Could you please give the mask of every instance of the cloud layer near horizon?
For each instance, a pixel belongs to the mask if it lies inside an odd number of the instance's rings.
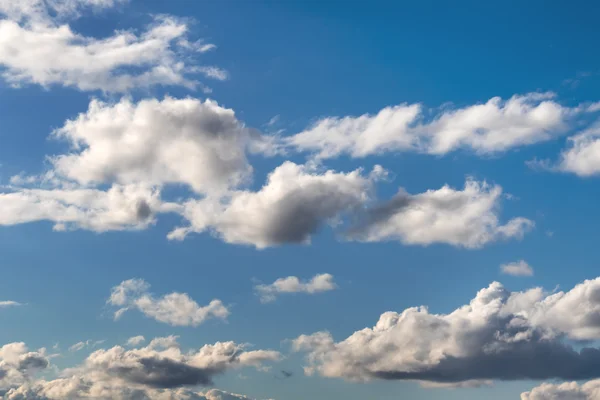
[[[213,377],[230,370],[245,367],[259,368],[266,362],[275,362],[281,358],[281,353],[269,350],[257,350],[247,351],[244,346],[231,342],[219,342],[185,353],[181,351],[175,336],[154,339],[145,347],[126,350],[120,346],[97,350],[90,354],[79,367],[62,370],[59,378],[51,380],[35,379],[36,374],[48,368],[50,363],[44,349],[31,353],[23,343],[13,343],[0,347],[0,397],[7,400],[65,400],[70,399],[121,400],[180,399],[217,400],[250,399],[244,396],[232,394],[214,389],[204,393],[191,390],[186,387],[211,385]]]

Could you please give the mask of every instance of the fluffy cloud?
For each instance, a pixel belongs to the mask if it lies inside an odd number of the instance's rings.
[[[178,85],[194,89],[202,84],[193,77],[199,73],[211,78],[226,79],[226,72],[214,67],[189,67],[185,60],[190,58],[191,54],[211,50],[215,46],[201,42],[192,43],[187,38],[188,27],[185,22],[169,16],[160,16],[142,32],[119,31],[106,38],[85,37],[75,32],[66,24],[61,25],[65,19],[76,17],[84,10],[91,8],[110,8],[125,0],[26,0],[22,1],[0,0],[0,14],[7,18],[0,21],[0,65],[3,69],[2,76],[11,85],[37,84],[46,87],[57,85],[77,88],[81,90],[100,90],[106,92],[125,92],[135,88],[145,88],[155,85]]]
[[[190,227],[178,228],[169,235],[173,239],[180,239],[190,232],[201,232],[208,229],[229,243],[250,244],[260,248],[287,243],[308,243],[312,235],[327,221],[333,221],[342,213],[360,207],[370,197],[373,183],[385,173],[379,165],[366,177],[360,169],[347,173],[331,171],[319,172],[316,166],[300,165],[288,161],[278,167],[268,176],[267,182],[258,192],[244,191],[233,191],[226,200],[209,198],[198,201],[191,201],[186,204],[183,214],[190,223]]]
[[[100,232],[115,230],[137,230],[145,228],[155,222],[154,214],[161,212],[168,212],[174,206],[160,202],[160,191],[145,186],[135,185],[113,185],[109,190],[104,190],[85,188],[64,188],[42,189],[12,188],[8,192],[0,193],[0,225],[13,225],[39,221],[50,221],[54,223],[54,230],[77,229],[84,229]]]
[[[501,265],[501,272],[508,275],[519,276],[533,276],[534,272],[532,267],[524,260],[519,260],[519,261]]]
[[[0,367],[9,362],[14,371],[23,371],[17,378],[10,381],[0,380],[0,393],[7,400],[63,400],[72,399],[169,400],[181,399],[216,400],[250,399],[244,396],[237,395],[213,389],[203,393],[185,389],[186,386],[208,385],[212,383],[212,378],[229,370],[244,367],[260,367],[265,363],[279,360],[281,356],[279,352],[265,350],[247,351],[244,346],[229,342],[218,342],[212,345],[206,345],[196,351],[182,352],[175,337],[153,339],[147,347],[126,350],[119,346],[98,350],[89,355],[80,367],[63,370],[60,378],[48,381],[44,380],[34,380],[29,371],[33,368],[45,368],[48,363],[34,362],[35,358],[41,359],[38,353],[27,353],[23,344],[15,343],[0,348]]]
[[[30,351],[24,343],[18,342],[4,345],[0,347],[0,396],[8,388],[21,385],[27,382],[30,376],[34,375],[37,371],[45,369],[49,365],[49,361],[43,348],[37,351]]]
[[[185,293],[171,293],[155,299],[148,291],[151,286],[141,279],[133,279],[122,282],[113,288],[107,304],[120,307],[115,313],[115,319],[119,318],[124,312],[130,309],[137,309],[145,315],[158,321],[175,326],[197,326],[211,318],[225,319],[229,315],[229,311],[220,300],[213,300],[206,306],[200,306]]]
[[[171,184],[183,184],[200,193],[217,190],[221,191],[244,182],[253,171],[246,158],[246,149],[250,140],[250,133],[236,117],[233,110],[224,108],[209,100],[203,101],[194,98],[176,99],[168,97],[162,100],[150,99],[134,103],[127,99],[111,104],[95,100],[90,103],[88,111],[69,121],[61,128],[54,132],[54,137],[68,141],[73,149],[71,153],[52,157],[51,162],[56,175],[83,185],[109,183],[158,185]]]
[[[387,379],[453,383],[477,380],[563,379],[576,380],[600,377],[600,349],[583,347],[578,350],[571,345],[572,341],[600,339],[600,278],[581,283],[568,292],[546,293],[540,287],[522,292],[510,292],[497,282],[479,291],[471,302],[448,314],[431,314],[426,307],[409,308],[400,313],[385,312],[374,327],[360,330],[341,342],[336,342],[328,332],[320,332],[310,335],[302,335],[294,341],[294,349],[308,352],[306,372],[355,380]]]
[[[423,153],[441,155],[463,148],[469,149],[479,154],[487,154],[501,152],[517,147],[544,141],[566,132],[569,128],[567,122],[572,116],[588,110],[582,107],[571,108],[565,107],[554,101],[552,93],[530,93],[523,95],[516,95],[505,101],[497,96],[482,104],[472,105],[456,109],[443,109],[429,119],[421,104],[405,104],[384,108],[375,115],[366,114],[358,117],[331,117],[320,120],[307,130],[285,139],[287,145],[302,151],[314,152],[321,158],[330,158],[344,154],[359,157],[391,151],[414,151]]]
[[[255,290],[260,297],[261,302],[265,303],[275,301],[277,294],[288,293],[302,293],[313,294],[333,290],[337,288],[337,285],[335,284],[333,275],[325,273],[326,274],[316,274],[311,280],[304,282],[300,281],[300,279],[294,276],[290,276],[285,278],[281,278],[272,283],[267,285],[263,284],[255,286]]]
[[[595,125],[579,134],[573,136],[568,139],[570,147],[562,152],[557,166],[541,165],[550,169],[573,173],[579,176],[587,177],[600,174],[600,123],[596,123]]]
[[[463,190],[456,190],[446,185],[437,190],[430,190],[420,194],[412,195],[401,189],[393,199],[381,205],[368,210],[357,225],[348,233],[351,239],[370,242],[376,241],[397,240],[405,244],[420,245],[428,245],[434,243],[442,243],[469,248],[478,248],[495,240],[511,238],[520,238],[535,225],[533,221],[520,217],[512,219],[505,224],[499,223],[498,212],[499,204],[502,194],[502,188],[468,179]]]
[[[521,400],[596,400],[600,398],[600,380],[593,380],[580,385],[575,382],[568,382],[557,384],[544,383],[530,391],[521,394]]]

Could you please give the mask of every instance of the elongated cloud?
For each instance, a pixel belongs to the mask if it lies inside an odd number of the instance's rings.
[[[10,364],[14,371],[10,381],[5,378],[0,378],[0,394],[4,393],[4,399],[18,400],[43,400],[91,399],[152,400],[196,399],[201,400],[250,399],[244,396],[237,395],[213,389],[204,393],[186,389],[187,386],[210,385],[214,377],[234,369],[246,367],[261,368],[264,363],[278,361],[281,357],[280,353],[268,350],[247,351],[244,346],[231,342],[218,342],[212,345],[206,345],[197,350],[182,352],[175,337],[155,338],[145,347],[126,350],[119,346],[108,349],[101,349],[90,354],[80,366],[62,371],[61,378],[48,381],[35,379],[32,368],[43,369],[49,365],[36,353],[27,353],[23,343],[10,344],[0,348],[0,363]]]
[[[600,323],[597,317],[600,307],[600,278],[581,283],[568,292],[546,293],[540,287],[523,292],[510,292],[497,282],[479,291],[471,302],[448,314],[431,314],[426,307],[409,308],[400,313],[385,312],[374,327],[360,330],[344,340],[337,343],[327,331],[298,337],[294,342],[294,349],[307,352],[307,372],[353,380],[385,379],[390,380],[415,380],[439,383],[453,383],[495,380],[561,379],[576,380],[600,377],[600,349],[586,346],[576,351],[571,341],[600,339]]]
[[[347,173],[331,171],[321,172],[309,165],[300,165],[287,161],[271,172],[265,185],[258,192],[244,191],[233,191],[225,201],[217,199],[206,199],[188,202],[183,213],[184,217],[190,222],[190,226],[177,229],[170,234],[171,239],[180,239],[189,233],[210,230],[228,243],[250,244],[262,248],[287,243],[308,243],[313,234],[325,223],[336,219],[340,214],[361,206],[370,196],[373,183],[385,172],[378,165],[369,176],[365,176],[360,169]]]
[[[314,152],[319,158],[331,158],[346,154],[356,158],[387,152],[409,151],[439,155],[462,149],[468,149],[480,154],[486,154],[502,152],[518,147],[548,140],[568,131],[570,118],[586,110],[581,107],[570,108],[561,105],[554,100],[555,95],[551,93],[530,93],[523,95],[516,95],[507,100],[495,97],[482,104],[471,105],[456,109],[442,109],[430,119],[421,104],[403,104],[392,107],[386,107],[374,115],[366,114],[361,116],[331,117],[321,119],[308,129],[285,139],[288,145],[300,151]]]
[[[255,290],[260,297],[261,302],[266,303],[274,301],[279,294],[290,293],[301,293],[312,294],[319,293],[336,289],[337,285],[335,284],[333,275],[329,274],[318,274],[308,281],[303,282],[298,278],[294,276],[290,276],[285,278],[281,278],[272,283],[267,285],[263,284],[255,286]]]
[[[125,92],[139,88],[146,88],[156,85],[171,85],[182,86],[192,89],[204,86],[196,79],[199,73],[210,78],[226,79],[226,72],[218,68],[199,68],[186,65],[193,54],[211,50],[214,46],[200,41],[190,42],[187,37],[188,29],[186,22],[170,16],[158,16],[143,32],[119,31],[105,38],[85,37],[73,31],[64,21],[78,16],[83,12],[90,9],[111,8],[125,0],[94,0],[90,1],[76,0],[25,0],[21,1],[1,0],[0,5],[0,16],[7,17],[0,20],[0,66],[4,80],[16,87],[33,84],[49,87],[55,85],[77,88],[84,91]]]
[[[600,398],[600,380],[593,380],[580,385],[576,382],[568,382],[557,384],[544,383],[527,392],[521,393],[521,400],[595,400]]]
[[[229,315],[229,311],[220,300],[212,300],[207,306],[201,306],[184,293],[172,293],[156,298],[148,292],[150,285],[140,279],[133,279],[122,282],[113,288],[107,304],[119,307],[115,314],[115,319],[120,318],[124,312],[130,309],[137,309],[145,315],[158,321],[175,326],[197,326],[211,318],[225,319]]]
[[[114,185],[107,190],[80,188],[65,188],[39,189],[15,188],[0,194],[0,225],[13,225],[41,221],[49,221],[54,223],[54,230],[79,229],[85,229],[100,232],[115,230],[136,230],[145,228],[155,222],[155,214],[161,212],[168,212],[171,208],[161,202],[158,190],[138,185]]]
[[[142,343],[146,340],[144,336],[140,335],[136,336],[135,336],[128,339],[126,344],[129,346],[137,346]]]
[[[0,301],[0,309],[3,308],[15,307],[23,305],[21,303],[14,301]]]
[[[502,239],[520,238],[535,225],[532,221],[521,217],[511,219],[506,224],[501,224],[498,215],[498,211],[503,189],[498,185],[492,186],[484,182],[478,182],[470,179],[465,182],[464,190],[456,190],[446,185],[437,190],[430,190],[420,194],[412,195],[401,189],[393,199],[380,205],[367,210],[358,223],[350,231],[348,237],[354,240],[370,242],[396,240],[406,244],[419,245],[427,245],[435,243],[444,243],[459,247],[478,248],[490,242]]]

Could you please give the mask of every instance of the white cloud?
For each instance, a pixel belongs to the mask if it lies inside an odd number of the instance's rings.
[[[37,371],[45,369],[50,364],[44,348],[34,351],[30,351],[24,343],[20,342],[6,344],[0,347],[0,396],[4,389],[9,387],[22,385],[27,382],[30,376],[34,375]]]
[[[568,292],[546,293],[540,287],[521,292],[510,292],[497,282],[479,291],[472,301],[448,314],[433,314],[425,307],[409,308],[400,313],[388,312],[382,314],[375,327],[359,330],[346,339],[336,343],[329,332],[318,332],[311,335],[302,335],[293,342],[296,350],[306,351],[308,364],[304,371],[330,377],[341,377],[352,380],[389,379],[452,383],[496,380],[537,380],[558,378],[570,380],[589,379],[600,375],[600,348],[584,348],[578,350],[572,347],[572,340],[600,340],[600,278],[581,283]]]
[[[249,130],[236,118],[233,110],[224,108],[211,100],[201,101],[193,98],[177,99],[168,97],[162,100],[149,99],[134,103],[127,99],[111,104],[95,100],[90,103],[88,111],[69,121],[61,128],[54,132],[54,137],[66,140],[74,150],[70,153],[52,157],[51,162],[57,175],[84,185],[117,182],[124,184],[141,183],[148,185],[185,184],[198,193],[221,190],[244,183],[250,176],[252,169],[246,158],[246,149],[251,139]]]
[[[484,182],[478,182],[470,179],[465,182],[464,190],[456,190],[446,185],[437,190],[430,190],[413,196],[401,189],[393,199],[382,205],[369,209],[361,221],[348,233],[351,239],[370,242],[392,240],[397,240],[405,244],[418,245],[427,245],[435,243],[444,243],[465,248],[478,248],[490,242],[501,239],[520,238],[535,225],[532,221],[521,217],[511,219],[505,224],[501,224],[498,217],[499,205],[502,195],[502,189],[499,185],[492,186]]]
[[[17,0],[0,0],[0,15],[3,15],[10,19],[18,22],[23,21],[40,24],[40,23],[51,24],[53,19],[63,20],[69,18],[77,18],[82,11],[86,9],[92,9],[92,11],[116,7],[118,5],[128,2],[128,0]]]
[[[335,284],[333,275],[325,273],[326,274],[317,274],[310,281],[303,282],[298,278],[294,276],[290,276],[285,278],[280,278],[271,284],[267,285],[263,284],[255,286],[255,289],[260,297],[261,302],[265,303],[274,301],[278,294],[287,293],[300,293],[313,294],[333,290],[337,288],[337,285]]]
[[[198,72],[210,77],[221,77],[227,73],[219,68],[208,71],[197,71],[186,63],[193,52],[202,53],[215,47],[201,41],[192,44],[187,38],[188,25],[183,21],[171,16],[156,16],[154,22],[138,33],[132,30],[114,32],[112,36],[101,38],[86,37],[72,31],[69,25],[63,24],[66,19],[78,17],[81,12],[88,9],[110,8],[126,1],[120,0],[26,0],[22,1],[0,0],[0,13],[7,17],[0,21],[0,65],[3,69],[2,76],[6,81],[16,87],[28,84],[35,84],[47,87],[58,85],[77,88],[84,91],[125,92],[138,88],[146,88],[156,85],[177,85],[193,89],[203,85],[193,77]]]
[[[600,174],[600,123],[596,123],[595,125],[576,135],[569,138],[570,147],[564,150],[561,155],[557,165],[553,165],[548,161],[537,162],[538,165],[547,169],[573,173],[579,176],[586,177]]]
[[[61,371],[59,378],[50,381],[33,379],[35,370],[45,369],[49,365],[42,353],[28,353],[23,343],[13,343],[0,348],[0,368],[12,367],[8,372],[13,374],[7,379],[7,375],[0,376],[0,392],[5,400],[58,400],[81,399],[152,400],[233,400],[250,399],[244,396],[213,389],[203,393],[184,388],[202,385],[211,385],[214,377],[230,370],[246,367],[261,368],[264,363],[281,360],[281,354],[275,351],[265,350],[247,351],[245,346],[230,342],[218,342],[193,351],[182,352],[175,337],[153,339],[147,347],[126,350],[119,346],[95,351],[86,358],[82,365]]]
[[[521,393],[521,400],[596,400],[600,398],[600,380],[593,380],[580,385],[576,382],[568,382],[557,384],[544,383],[527,392]]]
[[[355,157],[359,157],[393,151],[413,151],[431,154],[441,155],[463,148],[471,150],[479,154],[486,154],[502,152],[518,147],[548,140],[569,130],[568,121],[573,115],[590,110],[579,107],[573,108],[565,107],[553,100],[554,93],[529,93],[524,95],[516,95],[505,101],[497,96],[482,104],[471,105],[456,109],[442,109],[430,119],[420,104],[402,104],[397,106],[384,108],[375,115],[366,114],[361,116],[331,117],[321,119],[308,129],[285,139],[287,145],[302,151],[314,151],[319,158],[330,158],[345,154]]]
[[[115,230],[136,230],[143,229],[155,222],[154,214],[161,212],[168,212],[172,206],[161,202],[159,191],[151,188],[137,185],[114,185],[106,191],[97,189],[75,188],[33,189],[17,188],[0,194],[0,225],[13,225],[41,221],[50,221],[54,223],[54,230],[77,229],[85,229],[100,232]]]
[[[501,272],[508,275],[517,276],[533,276],[534,272],[532,267],[524,260],[518,260],[520,261],[505,264],[501,265]]]
[[[137,346],[144,342],[146,340],[144,336],[140,335],[136,336],[135,336],[128,339],[126,343],[129,346]]]
[[[262,248],[287,243],[308,243],[312,235],[326,222],[331,222],[340,215],[362,205],[370,196],[373,183],[385,172],[377,165],[370,175],[364,176],[360,169],[347,173],[331,171],[320,172],[316,166],[300,165],[287,161],[270,173],[264,186],[258,192],[244,191],[233,191],[225,200],[210,198],[186,203],[183,215],[190,223],[190,227],[178,228],[168,236],[173,239],[180,239],[190,232],[201,232],[209,229],[228,243],[250,244]]]
[[[225,319],[229,315],[229,311],[220,300],[213,300],[206,306],[200,306],[186,294],[175,292],[156,298],[148,292],[150,286],[144,281],[140,279],[132,279],[122,282],[113,288],[107,304],[120,307],[115,313],[116,320],[126,311],[130,309],[137,309],[145,315],[158,321],[175,326],[197,326],[211,318]]]
[[[14,301],[0,301],[0,309],[3,308],[14,307],[23,305],[21,303]]]

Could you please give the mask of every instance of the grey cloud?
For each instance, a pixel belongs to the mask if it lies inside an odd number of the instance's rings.
[[[406,244],[425,245],[436,243],[444,243],[459,247],[479,248],[490,242],[511,238],[520,238],[535,225],[533,221],[520,217],[514,218],[503,224],[499,221],[499,206],[503,189],[497,185],[493,186],[483,182],[478,182],[469,178],[461,191],[445,185],[439,189],[412,195],[402,189],[390,200],[365,209],[355,215],[353,225],[346,231],[346,237],[351,240],[370,242],[396,240]]]
[[[183,363],[168,359],[155,357],[145,357],[139,359],[138,364],[134,366],[121,366],[109,367],[108,373],[127,381],[156,388],[175,388],[183,386],[203,385],[204,386],[212,384],[212,377],[219,373],[224,372],[219,370],[198,368]]]

